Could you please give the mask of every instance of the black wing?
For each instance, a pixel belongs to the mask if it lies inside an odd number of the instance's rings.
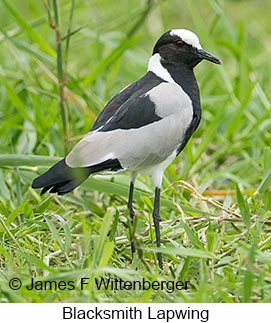
[[[106,123],[117,111],[123,104],[130,100],[131,104],[133,100],[132,98],[138,97],[152,88],[164,81],[152,72],[147,72],[142,78],[135,82],[131,84],[110,100],[101,112],[92,127],[90,131],[96,130],[102,126],[106,124]],[[123,108],[122,113],[126,112]],[[143,99],[142,97],[142,103],[144,104]],[[129,105],[126,105],[127,110]],[[108,131],[108,129],[102,131]]]

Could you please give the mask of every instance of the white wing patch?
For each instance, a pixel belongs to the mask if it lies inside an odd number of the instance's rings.
[[[163,82],[146,93],[151,101],[155,104],[155,112],[159,117],[163,118],[172,114],[176,114],[177,117],[181,112],[180,126],[189,124],[192,120],[193,110],[192,102],[190,98],[184,91],[181,86],[176,83],[169,83]]]
[[[185,29],[173,29],[172,31],[171,29],[170,35],[174,35],[179,37],[185,42],[190,45],[191,45],[196,48],[200,49],[202,48],[200,44],[199,39],[197,36],[197,35],[190,31]]]

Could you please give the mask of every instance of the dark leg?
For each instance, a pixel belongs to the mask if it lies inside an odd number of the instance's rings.
[[[128,204],[128,208],[130,212],[131,226],[130,235],[131,245],[131,249],[132,255],[134,254],[135,250],[133,235],[133,224],[134,212],[132,204],[133,200],[133,196],[134,186],[133,182],[130,183],[129,197]]]
[[[160,247],[160,232],[159,223],[161,220],[160,213],[159,208],[160,210],[160,189],[161,188],[157,187],[155,189],[155,197],[153,215],[153,219],[155,228],[156,236],[156,243],[157,247]],[[163,267],[162,260],[162,256],[160,252],[158,252],[158,263],[161,270]]]

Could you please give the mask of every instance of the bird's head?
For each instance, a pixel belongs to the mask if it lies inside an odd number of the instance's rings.
[[[192,68],[196,66],[200,62],[205,59],[216,64],[221,64],[221,62],[218,58],[204,50],[201,46],[198,37],[192,32],[188,30],[184,29],[173,29],[163,34],[154,46],[153,55],[158,54],[160,55],[162,62],[172,65],[177,65],[184,64]]]

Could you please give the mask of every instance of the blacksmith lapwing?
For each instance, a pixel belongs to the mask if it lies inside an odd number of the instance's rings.
[[[107,172],[113,173],[127,170],[131,176],[128,206],[131,220],[133,224],[134,211],[132,205],[134,185],[138,173],[151,175],[155,188],[153,218],[156,234],[156,245],[160,248],[160,234],[159,223],[161,219],[159,211],[160,199],[160,190],[164,171],[177,155],[181,152],[199,124],[201,117],[201,110],[199,90],[193,71],[194,67],[204,59],[217,64],[222,64],[219,59],[202,49],[198,38],[193,32],[183,29],[174,29],[163,34],[154,46],[153,53],[149,61],[147,73],[141,78],[125,88],[109,101],[98,117],[88,134],[78,143],[66,157],[54,165],[46,172],[34,180],[32,186],[34,188],[42,188],[41,195],[47,191],[61,195],[72,191],[91,175],[96,173]],[[159,267],[162,268],[162,255],[158,252],[158,259]],[[135,250],[133,238],[131,236],[131,249],[134,254]]]

